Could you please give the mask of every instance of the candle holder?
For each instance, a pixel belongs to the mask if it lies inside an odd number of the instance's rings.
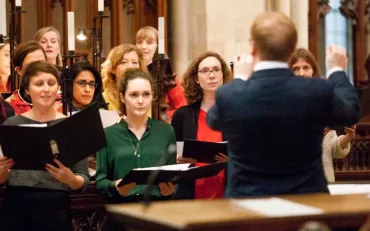
[[[230,68],[233,75],[234,73],[234,63],[232,62],[230,62]]]
[[[20,34],[21,22],[20,18],[21,14],[26,13],[28,12],[26,11],[22,11],[21,7],[20,6],[16,6],[14,5],[10,15],[9,28],[10,51],[10,54],[12,54],[14,50],[15,45],[20,43]],[[17,89],[19,88],[19,79],[16,78],[15,68],[13,64],[13,62],[11,62],[11,72],[10,76],[11,82],[11,92],[13,92]]]
[[[93,17],[92,39],[93,47],[93,67],[94,65],[99,72],[100,72],[101,68],[103,43],[103,19],[106,18],[110,18],[107,16],[103,16],[103,12],[99,12],[99,14],[98,15]],[[97,21],[99,21],[99,26],[98,28]]]
[[[76,56],[74,51],[69,51],[69,55],[63,56],[63,61],[62,82],[62,97],[63,111],[63,115],[67,115],[69,111],[71,116],[72,115],[73,103],[72,105],[73,97],[73,92],[72,87],[68,87],[73,84],[73,80],[70,75],[69,71],[72,66],[74,62],[74,59],[78,58],[80,56]],[[67,60],[69,60],[69,65],[67,68]]]
[[[151,74],[154,84],[154,99],[152,105],[152,118],[158,120],[168,122],[169,120],[166,112],[168,107],[166,103],[165,98],[167,94],[170,89],[176,86],[175,76],[174,75],[171,64],[171,60],[169,58],[166,54],[158,54],[158,48],[153,57],[152,63],[147,66],[148,70]]]

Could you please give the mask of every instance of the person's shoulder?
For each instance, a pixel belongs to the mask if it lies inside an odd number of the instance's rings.
[[[119,134],[124,127],[122,123],[126,123],[122,121],[112,125],[105,128],[104,129],[105,135],[108,136],[112,135],[118,132]]]
[[[312,88],[313,87],[322,88],[329,88],[331,87],[330,82],[326,79],[325,79],[321,77],[315,76],[311,78],[297,77],[292,78],[292,79],[294,82],[294,84],[310,85],[313,86],[310,88],[306,89],[308,90],[311,89],[315,90]]]
[[[165,122],[157,120],[151,119],[149,120],[151,120],[149,124],[149,126],[157,131],[162,133],[163,132],[173,132],[173,127],[169,124]]]
[[[182,106],[175,111],[174,116],[177,115],[181,114],[185,114],[189,111],[191,111],[198,108],[199,110],[200,106],[200,102],[196,101],[196,102],[186,105]]]
[[[8,118],[4,121],[3,125],[18,125],[24,122],[25,121],[25,117],[21,115],[15,115],[17,116],[13,116]]]

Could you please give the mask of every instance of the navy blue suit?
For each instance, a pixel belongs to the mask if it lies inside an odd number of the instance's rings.
[[[207,121],[210,127],[223,132],[228,137],[229,147],[228,184],[226,197],[237,197],[324,192],[328,192],[327,183],[323,172],[322,159],[322,146],[323,131],[325,127],[354,125],[359,119],[359,104],[357,94],[344,72],[339,71],[332,73],[328,80],[313,78],[296,77],[289,69],[269,69],[254,72],[250,79],[246,81],[236,79],[218,89],[216,93],[216,102],[207,115]]]

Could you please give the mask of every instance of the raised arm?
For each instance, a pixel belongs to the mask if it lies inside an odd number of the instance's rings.
[[[326,63],[328,70],[328,77],[333,89],[331,102],[331,106],[330,121],[334,126],[349,126],[357,123],[359,119],[360,114],[360,110],[358,97],[355,89],[349,81],[347,76],[344,71],[347,65],[348,61],[345,49],[339,46],[332,45],[328,47],[326,52]]]

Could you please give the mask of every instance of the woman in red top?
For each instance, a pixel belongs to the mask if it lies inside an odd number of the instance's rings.
[[[47,57],[45,52],[42,46],[35,41],[31,40],[22,43],[18,45],[15,49],[12,54],[12,61],[14,65],[17,75],[21,76],[23,72],[29,64],[38,61],[46,61]],[[14,108],[16,115],[21,114],[30,110],[31,110],[32,104],[30,97],[26,94],[25,89],[22,88],[15,90],[11,96],[5,100]],[[55,101],[55,107],[58,112],[62,112],[61,101]]]
[[[136,35],[136,46],[141,49],[143,53],[143,57],[146,64],[147,65],[151,64],[153,57],[158,45],[158,31],[154,28],[150,26],[145,26],[138,31]],[[174,82],[172,81],[165,83],[165,88],[169,88],[167,92],[166,99],[166,104],[168,105],[167,114],[169,121],[170,122],[174,112],[179,108],[187,104],[186,100],[184,96],[184,90],[179,79],[174,75]]]
[[[177,141],[182,141],[186,139],[195,139],[200,141],[215,142],[219,142],[227,139],[220,132],[212,130],[206,123],[206,116],[209,109],[214,105],[217,88],[232,80],[232,74],[229,67],[219,54],[212,52],[206,52],[199,55],[193,60],[183,77],[183,84],[185,96],[190,104],[179,108],[174,114],[172,120],[172,125],[175,131]],[[189,182],[180,184],[176,194],[176,198],[181,199],[199,198],[206,199],[219,198],[224,196],[225,177],[224,170],[215,177],[205,178],[196,180],[194,188],[194,182]],[[186,158],[182,158],[180,155],[177,159],[178,163],[190,163],[197,160]],[[215,160],[219,162],[229,160],[224,154],[219,154],[215,156]],[[204,165],[204,163],[197,163],[197,165]]]

